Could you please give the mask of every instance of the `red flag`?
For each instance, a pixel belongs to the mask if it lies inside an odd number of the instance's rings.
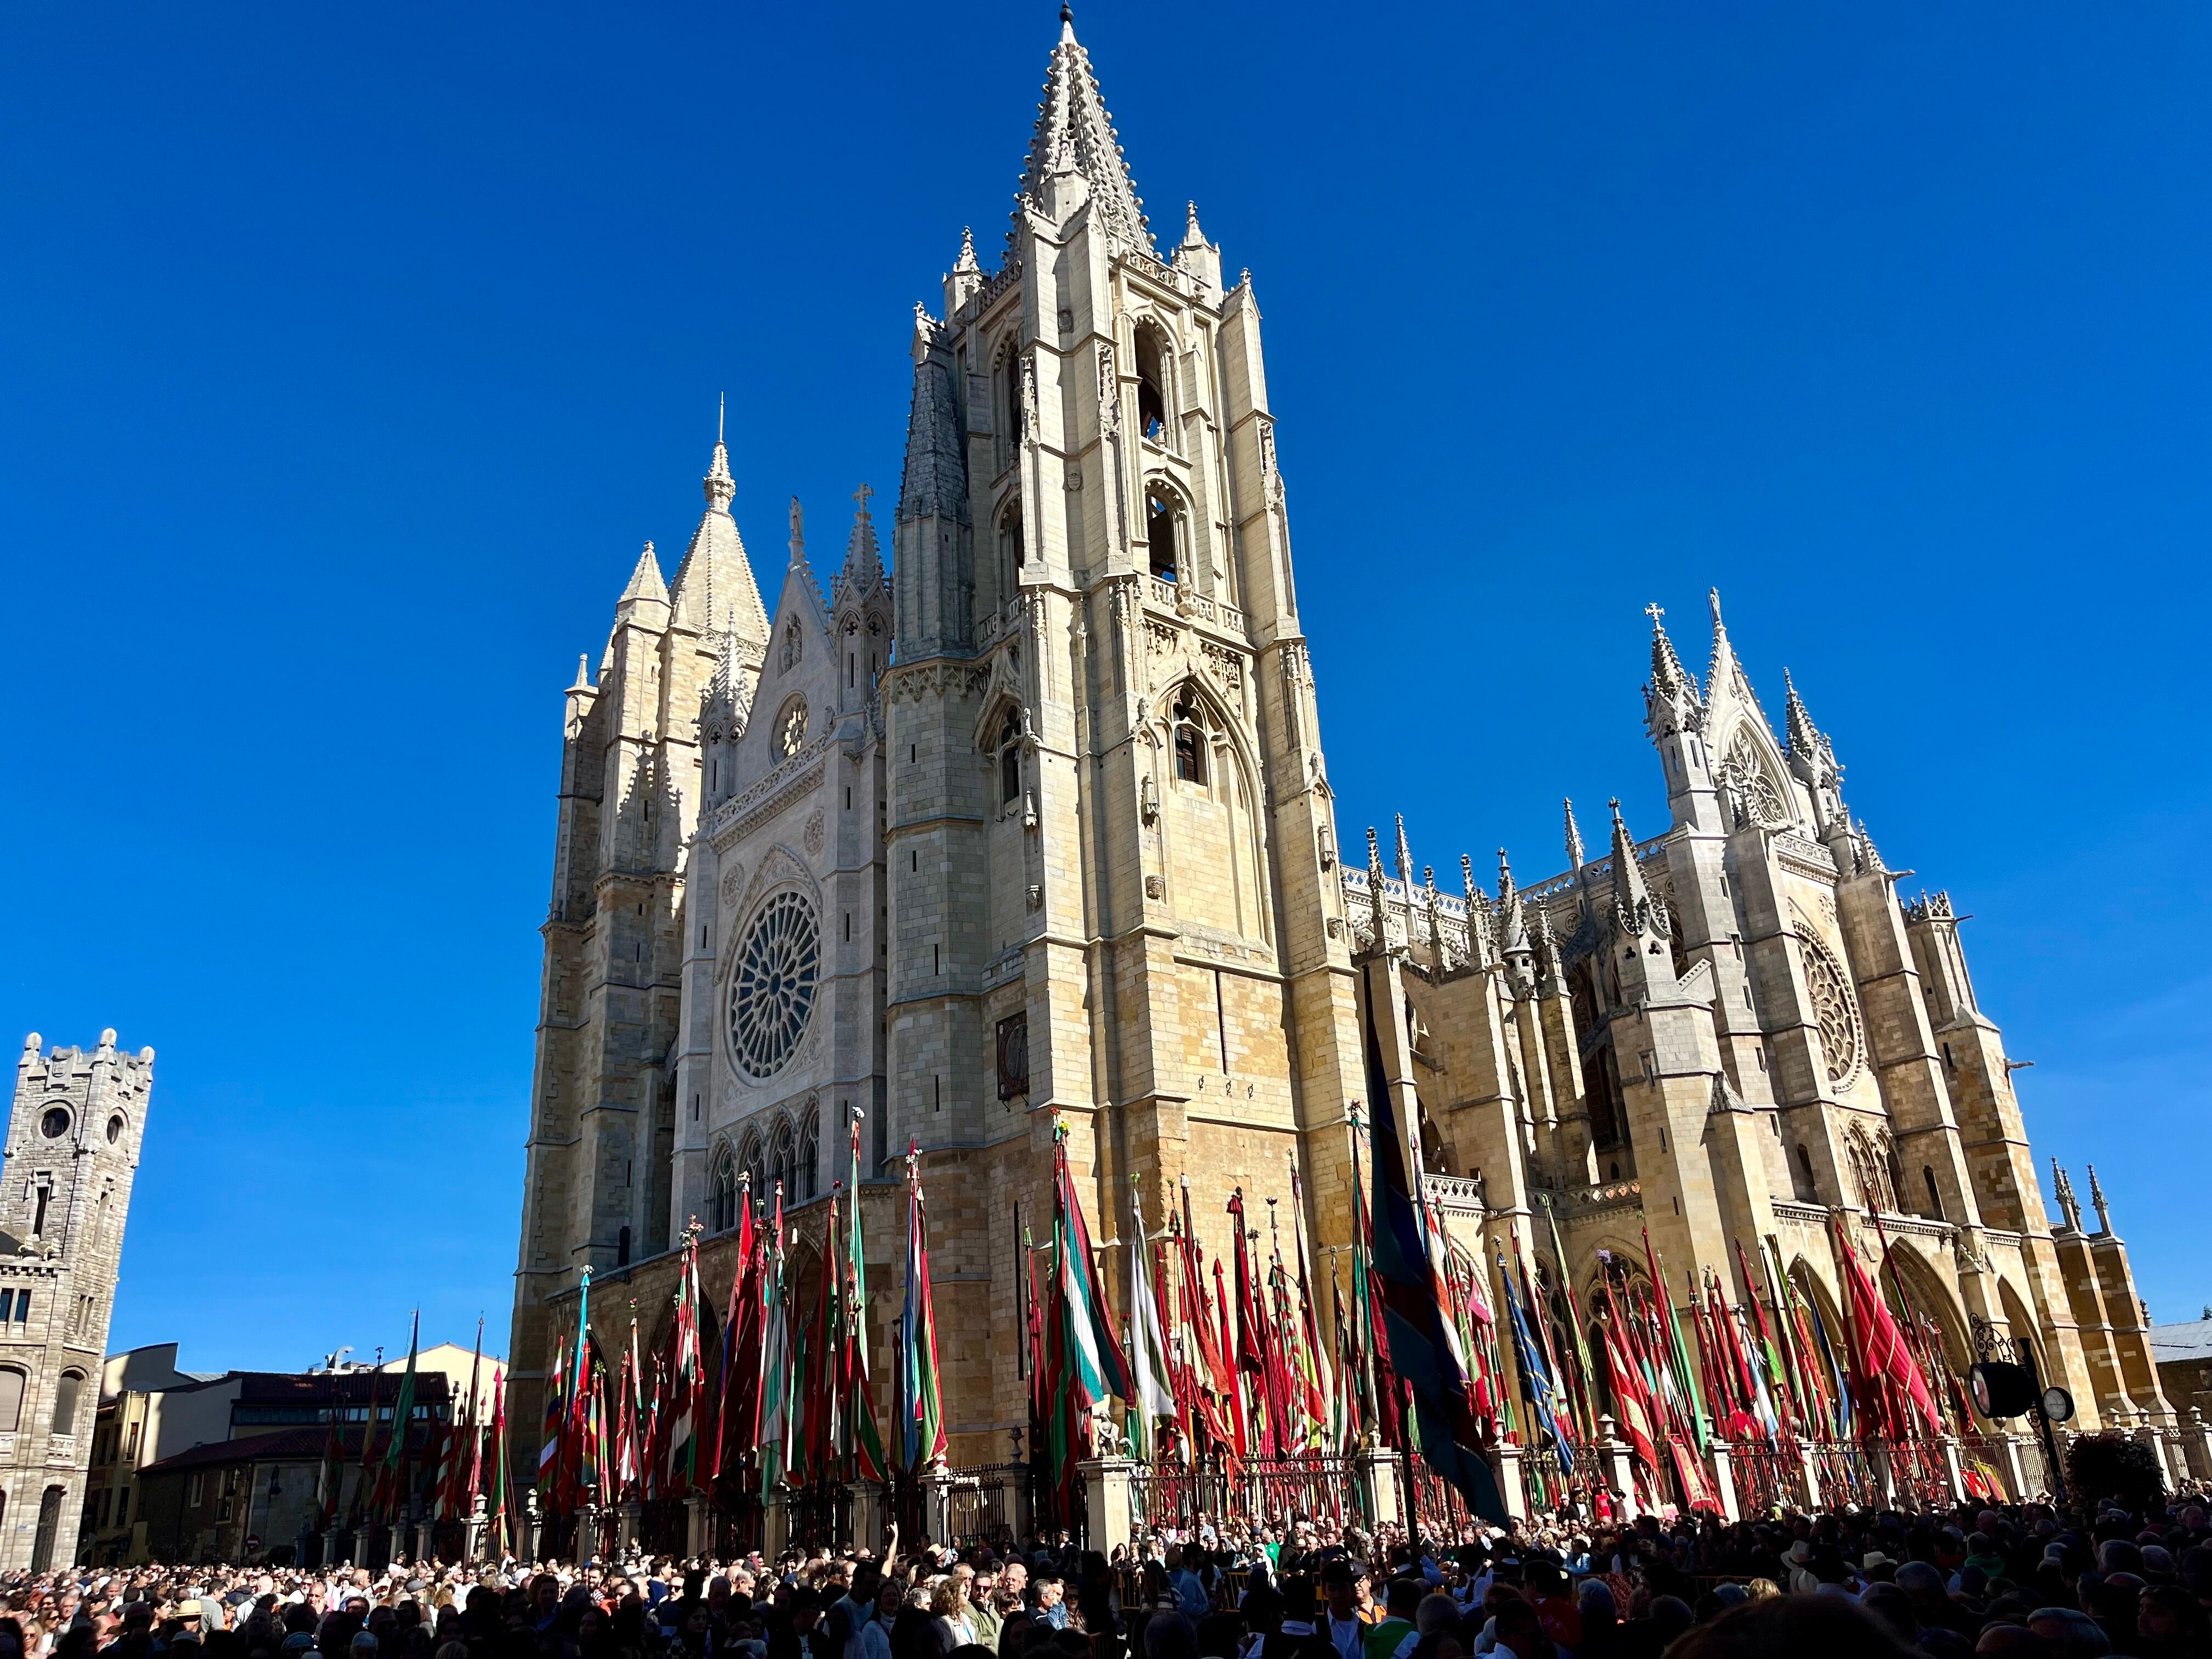
[[[1606,1360],[1615,1403],[1620,1413],[1620,1426],[1635,1454],[1652,1476],[1655,1487],[1660,1463],[1654,1439],[1655,1413],[1638,1368],[1625,1339],[1624,1322],[1608,1275],[1601,1274],[1608,1314],[1604,1324]]]
[[[1909,1437],[1911,1428],[1902,1407],[1908,1401],[1931,1434],[1941,1432],[1941,1420],[1921,1369],[1914,1360],[1892,1314],[1864,1269],[1843,1227],[1840,1214],[1831,1214],[1848,1294],[1848,1324],[1854,1365],[1867,1379],[1885,1379],[1899,1398],[1888,1428],[1894,1437]]]
[[[753,1450],[757,1439],[761,1391],[763,1297],[760,1285],[757,1241],[748,1177],[740,1177],[738,1236],[736,1249],[737,1260],[724,1326],[724,1362],[706,1478],[711,1483],[721,1475],[726,1455],[741,1458]]]

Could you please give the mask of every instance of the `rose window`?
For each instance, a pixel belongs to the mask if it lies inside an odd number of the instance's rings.
[[[738,950],[729,996],[729,1031],[732,1054],[740,1068],[751,1077],[764,1079],[775,1074],[788,1060],[806,1029],[817,993],[819,975],[819,929],[813,909],[799,893],[787,891],[772,897],[753,918]]]
[[[1799,935],[1814,1012],[1822,1045],[1826,1076],[1832,1083],[1841,1083],[1856,1073],[1862,1060],[1862,1038],[1859,1015],[1844,973],[1823,945],[1808,933]]]

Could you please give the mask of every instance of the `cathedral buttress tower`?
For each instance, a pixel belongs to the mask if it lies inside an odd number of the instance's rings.
[[[1280,1191],[1286,1150],[1298,1151],[1317,1237],[1345,1236],[1347,1103],[1364,1089],[1333,817],[1295,590],[1255,296],[1248,277],[1228,289],[1193,208],[1168,258],[1157,251],[1089,62],[1064,11],[1001,269],[987,276],[969,242],[945,281],[944,319],[916,313],[913,410],[894,544],[897,665],[885,676],[890,1140],[932,1152],[924,1178],[956,1160],[993,1191],[969,1232],[932,1241],[949,1276],[938,1287],[957,1436],[1000,1431],[1023,1416],[1012,1350],[989,1338],[1018,1318],[1022,1230],[1048,1230],[1051,1126],[1068,1121],[1071,1155],[1101,1243],[1130,1237],[1133,1176],[1145,1231],[1156,1233],[1186,1172],[1205,1247],[1227,1246],[1224,1204],[1234,1186]]]
[[[726,447],[718,436],[702,485],[707,505],[670,590],[648,542],[618,600],[595,684],[584,658],[568,691],[552,892],[547,919],[513,1334],[509,1420],[534,1426],[542,1405],[548,1300],[574,1287],[585,1265],[608,1269],[668,1248],[678,1103],[676,1099],[680,971],[684,952],[684,856],[703,796],[702,714],[749,697],[768,643],[768,619],[729,508],[734,489]]]

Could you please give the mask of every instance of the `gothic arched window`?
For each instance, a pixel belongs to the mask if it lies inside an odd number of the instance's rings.
[[[1795,1173],[1796,1197],[1798,1201],[1810,1203],[1818,1200],[1817,1183],[1809,1149],[1801,1141],[1796,1147],[1798,1167]]]
[[[1147,491],[1146,509],[1151,574],[1172,582],[1179,580],[1178,514],[1176,500],[1164,490],[1156,489]]]
[[[1018,573],[1025,568],[1026,557],[1024,517],[1021,500],[1018,495],[1006,504],[999,521],[999,572],[1000,601],[1002,606],[1010,601],[1018,586]]]
[[[997,742],[1002,805],[1010,805],[1019,798],[1021,792],[1021,774],[1019,744],[1021,733],[1018,716],[1010,712],[1002,726]]]
[[[709,1175],[708,1206],[709,1232],[720,1233],[736,1226],[738,1218],[738,1183],[735,1164],[726,1145],[717,1153]]]
[[[1164,365],[1167,355],[1158,330],[1147,324],[1139,324],[1135,330],[1135,366],[1138,380],[1139,433],[1155,443],[1167,444],[1169,407],[1165,393]]]
[[[15,1432],[20,1426],[21,1410],[26,1389],[27,1376],[21,1370],[0,1369],[0,1432]]]
[[[1923,1174],[1928,1197],[1929,1208],[1926,1213],[1929,1218],[1941,1221],[1946,1218],[1937,1183],[1931,1165],[1923,1165]]]
[[[814,1199],[818,1188],[820,1119],[818,1107],[810,1106],[799,1133],[796,1157],[796,1182],[801,1202]]]
[[[787,1120],[779,1121],[771,1139],[768,1158],[769,1179],[781,1188],[787,1204],[798,1201],[795,1176],[795,1151],[792,1129]]]
[[[757,1130],[748,1130],[737,1158],[738,1167],[750,1176],[751,1190],[765,1201],[772,1196],[769,1186],[769,1176],[762,1141]]]
[[[1203,787],[1207,781],[1207,740],[1202,714],[1195,701],[1188,693],[1178,698],[1173,708],[1174,748],[1176,775],[1179,780]]]

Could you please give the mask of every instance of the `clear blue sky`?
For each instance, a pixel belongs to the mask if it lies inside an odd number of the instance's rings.
[[[914,301],[936,306],[964,222],[994,259],[1056,24],[1042,1],[969,7],[46,8],[15,13],[0,73],[0,539],[12,692],[0,850],[12,882],[0,957],[0,1027],[82,1043],[108,1024],[161,1054],[113,1342],[182,1340],[187,1364],[301,1364],[338,1344],[401,1346],[416,1302],[429,1340],[507,1329],[562,700],[580,651],[597,652],[641,540],[681,549],[725,392],[740,523],[772,593],[792,492],[834,548],[856,482],[896,489]],[[1771,705],[1786,664],[1849,768],[1849,796],[1890,861],[1953,893],[1984,1005],[2004,1026],[2038,1148],[2100,1166],[2156,1316],[2191,1317],[2212,1293],[2203,1237],[2211,804],[2203,715],[2212,372],[2212,20],[2195,6],[1084,6],[1078,17],[1157,227],[1173,235],[1186,198],[1261,297],[1299,571],[1346,841],[1402,810],[1422,861],[1509,846],[1529,878],[1559,866],[1559,798],[1661,828],[1662,784],[1640,726],[1647,601],[1663,603],[1699,667],[1708,585]]]

